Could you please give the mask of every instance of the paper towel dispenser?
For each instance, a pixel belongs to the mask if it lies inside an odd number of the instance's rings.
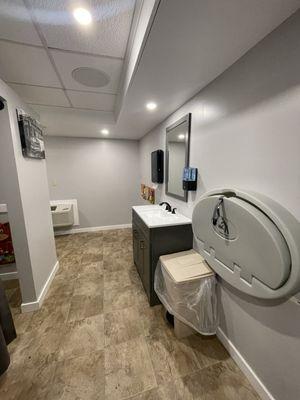
[[[260,194],[231,189],[229,190],[223,189],[210,192],[203,196],[195,207],[193,214],[193,230],[197,249],[208,262],[218,275],[230,284],[245,293],[259,298],[272,299],[290,296],[300,291],[300,222],[283,207],[274,201]]]

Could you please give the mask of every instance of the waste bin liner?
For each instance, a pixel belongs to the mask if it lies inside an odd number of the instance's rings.
[[[158,262],[155,274],[154,288],[160,300],[169,313],[173,314],[175,317],[198,332],[204,335],[212,335],[216,333],[218,322],[216,287],[217,283],[215,275],[201,255],[193,250],[162,256],[161,256]]]

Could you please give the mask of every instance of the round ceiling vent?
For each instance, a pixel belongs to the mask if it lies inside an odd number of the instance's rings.
[[[79,83],[86,86],[91,87],[101,87],[105,86],[110,82],[110,78],[107,74],[100,70],[94,68],[84,67],[79,67],[81,68],[77,68],[72,71],[72,77]]]

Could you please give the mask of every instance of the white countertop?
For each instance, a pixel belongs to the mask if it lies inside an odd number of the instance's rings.
[[[165,210],[165,206],[153,205],[144,205],[142,206],[132,206],[133,209],[139,216],[149,228],[164,227],[179,225],[191,224],[192,220],[178,213],[174,214]]]

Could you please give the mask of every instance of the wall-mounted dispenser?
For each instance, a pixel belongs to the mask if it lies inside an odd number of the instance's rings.
[[[151,179],[153,183],[163,183],[164,173],[164,154],[163,150],[157,150],[151,153],[151,170],[152,174],[151,175]]]
[[[196,248],[214,270],[222,279],[241,291],[258,298],[271,299],[290,297],[300,291],[300,223],[289,211],[273,200],[261,194],[232,189],[222,189],[210,192],[201,197],[194,209],[192,220]]]
[[[198,170],[197,168],[187,167],[188,168],[184,168],[183,175],[183,190],[188,191],[196,191],[197,189],[197,182]]]

